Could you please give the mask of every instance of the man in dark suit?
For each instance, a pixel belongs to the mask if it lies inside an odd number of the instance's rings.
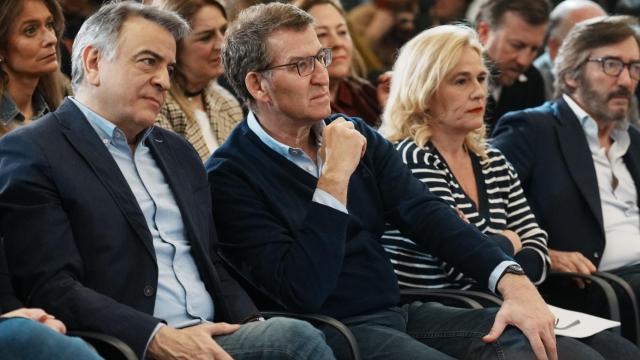
[[[549,251],[553,270],[588,274],[598,270],[613,272],[626,279],[640,296],[640,219],[638,207],[640,186],[640,132],[627,122],[631,97],[636,89],[640,75],[640,36],[637,31],[637,19],[619,16],[588,20],[577,25],[566,38],[554,63],[562,97],[536,108],[505,115],[497,124],[493,144],[505,153],[517,171],[530,204],[540,224],[549,234]]]
[[[4,136],[0,142],[0,232],[4,238],[11,272],[18,295],[30,306],[42,307],[64,321],[70,329],[92,330],[116,336],[126,342],[139,357],[168,358],[277,358],[285,353],[298,358],[334,358],[320,332],[307,323],[286,319],[262,320],[250,299],[225,270],[215,252],[215,231],[211,218],[211,201],[204,169],[196,152],[183,138],[152,125],[168,91],[170,73],[175,63],[176,42],[189,32],[186,22],[173,13],[131,2],[106,5],[85,22],[76,39],[73,54],[73,84],[76,96],[68,99],[55,111],[32,125]]]
[[[476,29],[484,46],[494,74],[491,80],[489,97],[485,114],[485,122],[489,131],[500,117],[507,112],[524,109],[540,105],[545,101],[544,84],[541,74],[532,64],[543,44],[548,22],[551,6],[548,0],[485,0],[480,7],[476,20]]]
[[[40,309],[23,307],[19,300],[15,297],[7,270],[4,249],[0,239],[0,348],[2,352],[3,358],[43,360],[50,359],[53,353],[59,358],[96,360],[101,359],[96,352],[80,339],[64,336],[66,329],[65,325],[53,316]]]

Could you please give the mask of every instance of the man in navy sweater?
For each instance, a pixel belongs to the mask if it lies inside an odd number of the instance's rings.
[[[239,96],[249,104],[251,112],[206,164],[213,197],[214,215],[223,256],[243,279],[272,304],[287,310],[305,313],[322,313],[339,318],[354,332],[364,358],[402,359],[466,357],[471,354],[478,358],[556,358],[553,317],[534,287],[515,263],[472,226],[468,226],[443,202],[428,192],[404,165],[390,143],[360,120],[330,115],[329,79],[326,68],[331,62],[331,49],[322,49],[312,25],[313,17],[290,5],[273,3],[251,7],[244,11],[228,31],[223,50],[223,59],[228,78]],[[379,242],[386,222],[390,222],[417,243],[475,277],[482,284],[503,295],[505,301],[500,309],[471,310],[451,308],[432,303],[400,304],[398,285],[392,267]],[[345,355],[338,337],[326,329],[327,340],[339,359]]]

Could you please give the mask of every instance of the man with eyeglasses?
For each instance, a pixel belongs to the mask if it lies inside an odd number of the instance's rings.
[[[253,294],[258,303],[302,313],[319,313],[336,317],[348,326],[355,336],[364,359],[397,359],[506,358],[511,359],[556,358],[553,317],[537,292],[518,266],[473,226],[464,223],[448,205],[428,192],[403,163],[392,145],[360,119],[330,114],[329,81],[330,50],[322,48],[313,28],[313,17],[291,5],[272,3],[247,8],[227,31],[222,56],[229,81],[251,110],[246,120],[240,124],[206,164],[212,193],[213,215],[219,235],[222,256],[243,279],[255,288]],[[417,243],[476,277],[481,284],[502,294],[506,300],[501,308],[472,310],[453,308],[433,303],[401,304],[397,280],[390,262],[380,243],[386,221],[394,224]],[[322,328],[337,358],[349,358],[345,343],[330,329]]]
[[[559,98],[540,107],[505,115],[497,124],[493,144],[503,151],[517,171],[526,195],[539,223],[548,233],[552,270],[588,274],[598,271],[608,271],[623,277],[640,296],[640,218],[638,204],[640,185],[640,134],[636,128],[628,124],[630,101],[637,87],[640,76],[640,37],[637,19],[623,15],[592,19],[579,23],[567,36],[555,61],[556,89]]]

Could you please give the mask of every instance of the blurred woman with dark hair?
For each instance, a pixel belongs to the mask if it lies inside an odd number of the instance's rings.
[[[59,42],[64,26],[64,21],[61,9],[56,0],[3,0],[0,4],[0,136],[18,126],[26,124],[55,109],[62,101],[64,87],[59,69]]]
[[[152,5],[176,12],[188,21],[192,28],[191,34],[178,43],[176,58],[176,70],[172,79],[169,95],[158,116],[158,125],[182,134],[195,148],[204,162],[218,146],[222,144],[231,131],[244,117],[240,104],[230,92],[214,81],[224,73],[220,55],[222,42],[227,26],[225,7],[216,0],[153,0]]]

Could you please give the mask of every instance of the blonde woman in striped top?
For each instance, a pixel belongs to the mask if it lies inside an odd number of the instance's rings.
[[[420,34],[403,47],[394,67],[392,84],[380,131],[394,143],[402,158],[416,177],[426,184],[429,190],[440,197],[459,213],[462,218],[476,226],[522,266],[532,282],[539,284],[544,280],[549,266],[547,235],[538,225],[527,203],[515,171],[500,152],[486,144],[483,120],[487,93],[487,70],[482,59],[482,48],[473,29],[459,25],[446,25],[430,29]],[[395,268],[401,287],[450,288],[470,289],[475,282],[448,264],[427,253],[395,229],[388,228],[382,241]]]

